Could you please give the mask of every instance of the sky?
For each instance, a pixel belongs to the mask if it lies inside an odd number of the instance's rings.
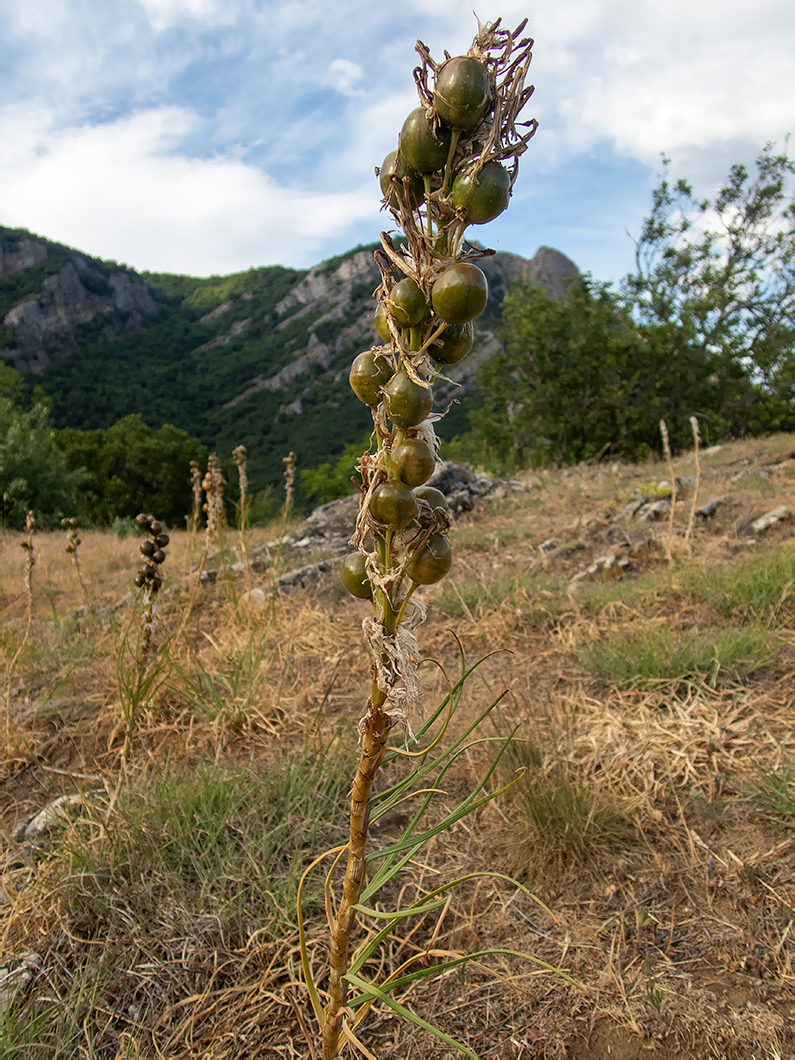
[[[435,57],[466,52],[480,21],[502,20],[511,29],[526,17],[535,43],[530,79],[537,88],[524,113],[541,124],[521,163],[509,210],[476,234],[485,245],[531,257],[540,245],[556,247],[597,279],[617,281],[632,268],[634,244],[666,154],[674,177],[687,177],[702,196],[714,193],[735,161],[751,165],[767,141],[783,147],[795,124],[795,5],[789,0],[486,0],[403,0],[387,3],[348,0],[0,0],[0,225],[24,228],[95,255],[146,270],[205,276],[273,264],[304,268],[374,239],[391,221],[381,208],[374,168],[395,145],[404,118],[418,103],[412,76],[419,37]]]

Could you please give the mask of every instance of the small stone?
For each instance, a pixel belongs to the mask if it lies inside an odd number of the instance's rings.
[[[750,528],[755,534],[763,533],[777,523],[788,519],[792,516],[789,510],[786,506],[781,506],[764,514],[753,521]]]
[[[666,499],[661,499],[650,505],[645,508],[638,518],[644,521],[659,521],[663,514],[667,513],[671,507],[670,501]]]

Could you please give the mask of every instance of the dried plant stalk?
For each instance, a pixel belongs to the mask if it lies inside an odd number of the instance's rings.
[[[697,503],[701,472],[699,454],[700,437],[697,417],[694,415],[690,417],[691,428],[693,433],[694,443],[695,480],[688,521],[685,538],[689,548],[694,521],[695,514]]]
[[[666,541],[666,553],[669,564],[673,563],[671,547],[672,543],[674,518],[677,490],[672,460],[668,431],[664,419],[660,419],[660,428],[663,446],[671,487],[671,500]]]
[[[26,518],[26,538],[19,544],[26,553],[24,582],[26,594],[26,612],[24,633],[21,641],[8,664],[6,678],[6,736],[9,743],[13,734],[13,728],[11,720],[12,682],[15,666],[26,646],[29,636],[32,620],[33,597],[32,586],[33,569],[35,562],[33,539],[35,531],[35,520],[33,511],[28,511]]]

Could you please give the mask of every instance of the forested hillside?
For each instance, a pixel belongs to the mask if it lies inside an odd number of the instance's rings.
[[[138,274],[113,262],[102,262],[20,230],[0,229],[0,310],[3,314],[2,352],[24,375],[27,397],[38,387],[50,401],[52,426],[85,430],[109,427],[123,417],[136,413],[153,429],[169,423],[190,433],[226,458],[239,443],[249,447],[251,488],[255,491],[280,482],[283,455],[294,449],[302,468],[314,467],[368,432],[369,412],[350,391],[347,378],[351,358],[378,339],[372,324],[373,292],[379,281],[371,246],[356,249],[305,272],[271,265],[224,277],[196,278],[163,274]],[[466,367],[448,374],[459,382],[469,383],[476,366],[497,349],[495,335],[503,298],[512,279],[529,278],[540,283],[554,296],[563,293],[566,278],[578,274],[574,264],[557,252],[543,247],[532,261],[504,253],[483,260],[491,291],[488,309],[478,324],[478,344]],[[479,401],[468,388],[448,385],[437,396],[446,403],[457,399],[441,432],[448,437],[468,428],[467,412]]]

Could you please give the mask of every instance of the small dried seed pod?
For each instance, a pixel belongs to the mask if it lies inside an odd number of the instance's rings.
[[[150,577],[150,585],[154,591],[158,591],[163,584],[162,577],[156,573]]]
[[[147,530],[149,527],[151,517],[143,513],[139,513],[135,518],[135,522],[138,528],[142,530]]]
[[[140,588],[144,586],[145,580],[145,576],[139,572],[135,575],[134,583],[135,587]]]
[[[162,564],[166,557],[166,553],[162,549],[158,549],[153,553],[152,560],[157,564]]]
[[[157,535],[161,533],[163,529],[162,524],[158,521],[150,518],[149,529],[153,535]]]
[[[155,544],[160,548],[165,548],[169,543],[170,539],[168,534],[164,533],[159,533],[155,538]]]

